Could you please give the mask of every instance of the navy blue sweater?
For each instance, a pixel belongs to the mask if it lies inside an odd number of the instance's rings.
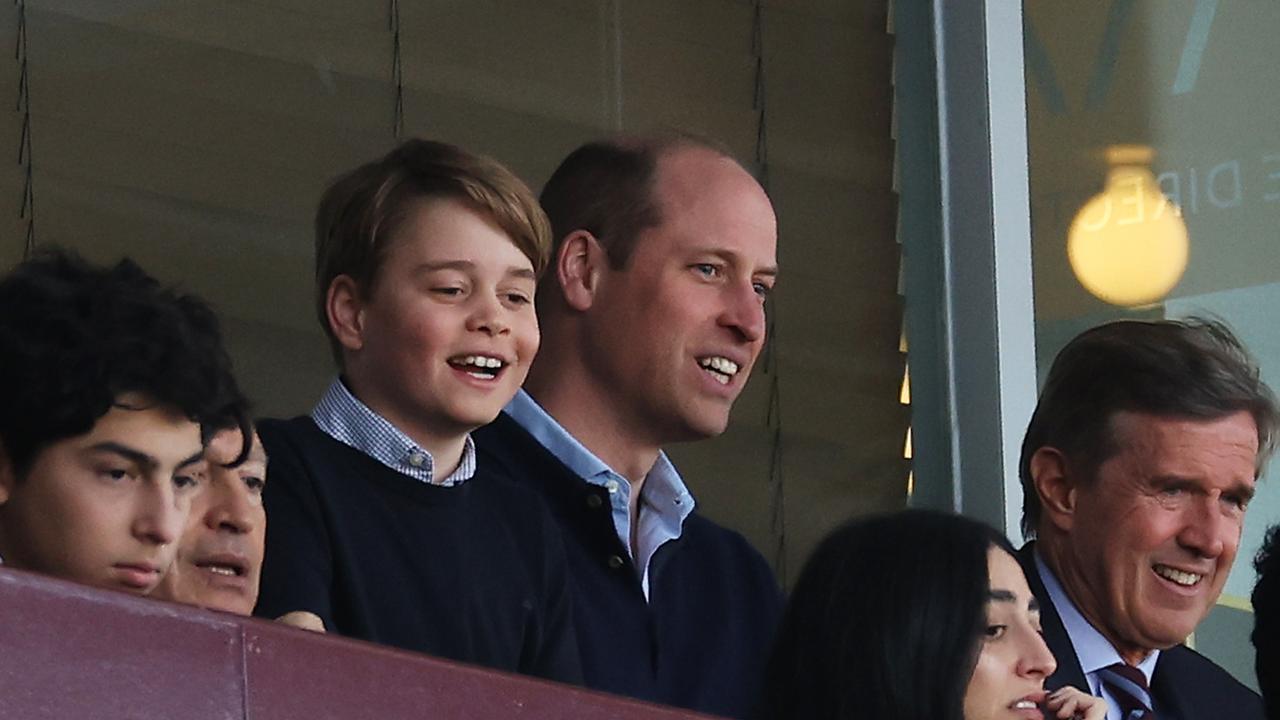
[[[650,600],[646,603],[637,572],[616,533],[606,490],[581,480],[504,412],[495,422],[473,433],[481,463],[541,492],[562,530],[569,561],[575,622],[586,684],[592,688],[730,717],[747,717],[755,698],[782,604],[781,593],[765,560],[739,535],[693,513],[685,521],[681,538],[665,543],[652,558],[649,572]]]
[[[264,498],[268,519],[267,548],[257,615],[272,618],[297,609],[316,613],[331,632],[461,661],[568,682],[582,680],[566,588],[564,548],[544,504],[536,494],[509,481],[488,475],[482,462],[473,478],[453,488],[430,485],[403,475],[323,433],[308,416],[286,421],[264,420],[258,430],[270,460]]]

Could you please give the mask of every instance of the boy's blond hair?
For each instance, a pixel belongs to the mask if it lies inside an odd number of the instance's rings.
[[[337,365],[343,365],[342,349],[329,324],[326,307],[329,287],[341,274],[352,278],[362,296],[370,296],[392,241],[416,203],[429,198],[455,198],[463,201],[498,225],[529,260],[539,275],[548,263],[551,241],[549,221],[526,184],[503,165],[485,156],[472,154],[451,144],[415,139],[403,143],[382,158],[361,166],[337,178],[325,191],[317,209],[315,246],[316,309],[321,324],[329,338]]]

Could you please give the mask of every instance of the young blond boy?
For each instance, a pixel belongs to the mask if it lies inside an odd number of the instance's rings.
[[[498,163],[443,143],[411,140],[380,159],[340,176],[321,198],[316,223],[317,310],[341,372],[309,416],[261,423],[260,435],[271,461],[265,499],[270,528],[258,615],[458,660],[565,681],[579,681],[580,667],[568,609],[563,549],[544,505],[533,492],[477,468],[470,431],[492,420],[519,389],[540,341],[533,305],[536,279],[546,263],[550,232],[544,215],[525,184]]]

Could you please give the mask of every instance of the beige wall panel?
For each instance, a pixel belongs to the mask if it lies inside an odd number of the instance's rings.
[[[751,48],[754,10],[751,3],[738,0],[646,0],[642,2],[616,0],[620,17],[628,39],[644,44],[651,38],[660,37],[686,44],[700,46],[723,55],[747,55]]]

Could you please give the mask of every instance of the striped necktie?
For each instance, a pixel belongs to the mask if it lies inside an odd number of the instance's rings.
[[[1143,673],[1135,667],[1122,663],[1117,663],[1101,669],[1098,672],[1102,684],[1119,705],[1122,720],[1154,720],[1151,699],[1146,679]]]

